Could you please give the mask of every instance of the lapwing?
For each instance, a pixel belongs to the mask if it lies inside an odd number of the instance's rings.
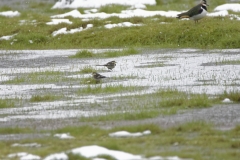
[[[203,18],[207,15],[207,8],[208,4],[207,4],[206,0],[202,0],[201,3],[189,10],[190,11],[184,12],[182,13],[177,15],[177,18],[181,19],[184,18],[190,18],[188,19],[193,20],[196,22],[194,23],[199,22],[197,21]]]
[[[107,77],[100,74],[96,72],[93,72],[92,75],[94,79],[98,82],[100,82],[101,79],[106,78],[107,78]]]
[[[99,66],[104,66],[108,68],[110,70],[111,70],[115,67],[117,62],[115,61],[111,61],[103,65],[96,65]]]

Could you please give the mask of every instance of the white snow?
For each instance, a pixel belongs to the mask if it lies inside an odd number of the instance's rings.
[[[69,134],[71,133],[63,133],[61,134],[55,134],[54,137],[57,137],[61,139],[73,139],[74,137]]]
[[[11,17],[20,16],[20,13],[17,11],[3,11],[5,12],[0,12],[0,16]]]
[[[92,159],[93,160],[105,160],[102,158],[98,158],[98,156],[103,155],[107,155],[112,157],[117,160],[185,160],[187,159],[182,159],[177,156],[168,157],[164,157],[156,156],[147,158],[143,156],[131,154],[126,152],[108,149],[107,148],[95,145],[90,145],[92,146],[83,146],[78,148],[72,149],[68,151],[59,153],[54,153],[47,156],[42,160],[68,160],[68,157],[66,153],[70,153]],[[20,159],[21,160],[38,160],[42,159],[38,156],[34,155],[24,152],[20,152],[18,153],[10,154],[9,153],[8,158],[14,158],[19,157]]]
[[[68,32],[66,27],[65,27],[53,32],[52,35],[52,36],[56,36],[60,34],[71,34],[83,31],[93,27],[93,25],[92,24],[88,24],[86,27],[86,28],[83,29],[83,27],[76,28],[74,29],[70,29]]]
[[[19,157],[20,159],[21,160],[39,160],[42,158],[39,156],[35,155],[24,152],[20,152],[18,153],[9,154],[8,157],[9,158],[14,158]]]
[[[69,12],[66,13],[53,16],[50,17],[53,18],[62,18],[66,17],[71,16],[74,18],[80,18],[82,16],[80,12],[79,11],[75,9],[76,10],[73,10]]]
[[[66,4],[66,0],[62,0],[62,1],[59,2],[59,1],[55,3],[55,4],[52,8],[52,9],[61,8],[99,8],[99,7],[112,4],[123,5],[133,6],[145,4],[148,5],[155,5],[156,3],[156,1],[154,0],[113,0],[115,1],[111,0],[74,0],[71,4],[67,3]]]
[[[13,37],[17,35],[18,34],[14,34],[12,35],[4,36],[0,37],[0,40],[9,40],[13,38]]]
[[[218,6],[213,10],[215,11],[219,11],[230,10],[236,12],[240,12],[240,4],[238,3],[228,3],[230,4],[225,4]]]
[[[41,144],[35,143],[27,143],[25,144],[15,143],[10,146],[15,147],[41,147]]]
[[[71,20],[70,22],[69,19],[52,19],[51,22],[48,22],[45,24],[50,25],[56,25],[62,23],[72,24]]]
[[[141,9],[134,9],[132,10],[124,10],[120,12],[122,13],[106,13],[102,12],[82,14],[77,10],[74,10],[63,14],[55,15],[51,16],[51,18],[63,18],[69,16],[71,16],[75,18],[88,19],[96,19],[94,18],[105,19],[111,17],[128,18],[139,16],[140,17],[151,17],[157,15],[168,17],[175,17],[181,12],[175,11],[149,11]]]
[[[63,153],[58,153],[52,154],[43,159],[44,160],[68,160],[68,157],[65,153],[61,152]]]
[[[132,133],[125,131],[120,131],[112,133],[109,134],[110,137],[137,137],[151,134],[151,131],[149,130],[145,130],[147,131],[141,132]]]
[[[116,159],[117,160],[140,160],[143,158],[139,155],[135,155],[121,151],[112,150],[99,146],[93,145],[91,146],[86,146],[78,148],[73,149],[72,148],[71,153],[83,156],[87,158],[91,158],[96,157],[100,155],[108,155]]]
[[[223,10],[221,11],[209,13],[208,12],[207,16],[214,17],[220,17],[218,16],[224,17],[229,15],[227,14],[229,14],[227,10]]]
[[[232,101],[228,98],[226,98],[221,102],[226,103],[232,103]]]
[[[104,25],[105,28],[110,29],[116,27],[127,27],[138,26],[142,26],[142,24],[133,24],[129,22],[121,22],[123,23],[113,24],[108,24]]]

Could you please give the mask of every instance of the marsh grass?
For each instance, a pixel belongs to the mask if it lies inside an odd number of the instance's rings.
[[[112,4],[110,5],[106,5],[99,8],[99,12],[112,13],[121,13],[122,10],[125,10],[129,7],[125,6]]]
[[[69,56],[69,58],[90,58],[94,57],[94,53],[90,51],[86,50],[80,50],[82,51],[78,51],[75,55]]]
[[[80,71],[80,73],[84,74],[88,74],[93,72],[97,72],[96,71],[92,66],[88,65],[89,66],[84,66]]]
[[[101,84],[97,85],[93,85],[95,86],[89,85],[85,88],[78,89],[77,93],[78,95],[87,94],[103,94],[118,93],[137,91],[143,89],[142,87],[130,86],[124,86],[120,84],[118,85],[108,84],[106,85]]]
[[[138,51],[134,48],[127,48],[129,49],[125,49],[117,51],[106,51],[102,53],[94,53],[90,51],[86,50],[79,51],[74,55],[68,57],[70,58],[110,58],[122,56],[125,56],[137,54],[140,52]]]
[[[53,83],[60,83],[65,81],[69,81],[70,78],[65,77],[65,73],[64,72],[56,71],[45,71],[43,72],[35,72],[24,74],[19,75],[14,78],[11,80],[5,81],[4,84],[26,84],[24,83],[32,84],[36,84]]]
[[[37,102],[52,101],[58,100],[64,97],[61,96],[58,96],[50,94],[45,94],[47,95],[32,95],[32,96],[29,101],[32,102]]]
[[[204,94],[190,94],[183,92],[182,92],[175,90],[169,89],[167,90],[161,90],[156,93],[157,95],[161,97],[161,101],[159,102],[159,106],[164,107],[173,107],[175,106],[192,108],[193,107],[209,107],[213,104],[214,100],[210,99],[208,95]]]
[[[240,65],[240,60],[225,60],[216,62],[215,61],[216,65]]]
[[[155,110],[150,110],[138,109],[134,109],[136,110],[129,111],[125,111],[109,112],[104,115],[97,115],[93,117],[82,117],[80,118],[80,122],[99,122],[101,121],[106,122],[110,121],[127,120],[136,120],[143,119],[152,118],[156,117],[161,114],[161,111]]]
[[[6,108],[15,107],[15,102],[13,100],[9,99],[0,99],[0,108]]]
[[[238,102],[239,104],[240,100],[240,91],[236,90],[232,90],[234,91],[224,91],[224,93],[223,93],[218,96],[221,101],[225,99],[225,98],[229,98],[231,101]]]
[[[9,128],[5,127],[7,128],[0,128],[0,133],[3,134],[13,134],[28,133],[34,133],[34,130],[33,130],[29,128],[25,128],[13,127]]]

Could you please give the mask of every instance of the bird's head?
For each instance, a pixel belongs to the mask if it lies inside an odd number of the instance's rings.
[[[98,75],[97,74],[96,72],[92,72],[93,77],[94,75]]]
[[[208,6],[210,5],[208,5],[206,0],[202,0],[201,3],[203,5]]]

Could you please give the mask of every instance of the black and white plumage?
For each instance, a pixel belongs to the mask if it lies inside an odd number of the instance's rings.
[[[113,70],[111,69],[115,68],[117,62],[115,61],[111,61],[103,65],[96,65],[99,66],[104,66],[108,68],[109,70]]]
[[[108,78],[107,77],[100,74],[96,72],[93,72],[92,75],[94,79],[98,81],[104,78]]]
[[[182,13],[177,15],[177,18],[181,19],[184,18],[190,18],[188,19],[193,20],[196,22],[194,23],[199,22],[197,21],[203,18],[207,15],[207,8],[208,4],[207,4],[206,0],[202,0],[201,3],[189,10],[190,11],[184,12]]]

